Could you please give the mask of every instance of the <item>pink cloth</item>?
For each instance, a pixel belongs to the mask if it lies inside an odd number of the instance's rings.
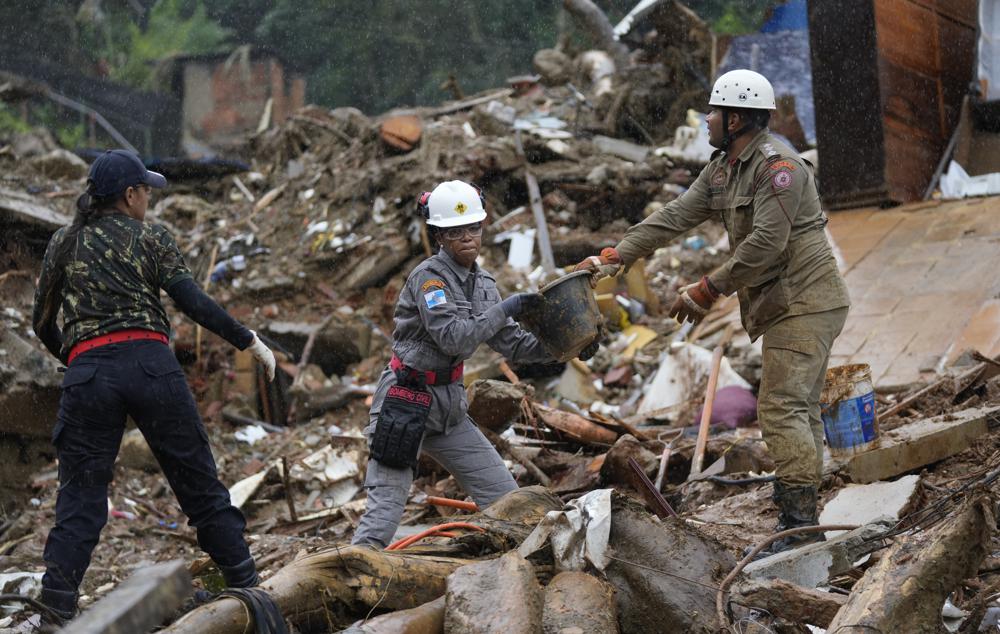
[[[749,389],[737,386],[728,386],[718,390],[715,396],[710,424],[721,424],[730,429],[748,426],[757,420],[757,399]],[[698,410],[694,425],[700,424],[703,407]]]

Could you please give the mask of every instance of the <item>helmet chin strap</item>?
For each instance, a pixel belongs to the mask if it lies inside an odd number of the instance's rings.
[[[728,124],[730,109],[723,107],[721,110],[723,118],[724,135],[720,149],[728,151],[730,146],[735,139],[742,135],[750,129],[750,124],[745,124],[740,128],[734,132],[730,133]]]

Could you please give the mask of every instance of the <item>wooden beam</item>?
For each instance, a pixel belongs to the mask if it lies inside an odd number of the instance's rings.
[[[732,601],[743,606],[764,609],[773,615],[794,623],[805,623],[826,628],[838,612],[847,601],[847,596],[807,588],[779,579],[764,581],[752,581],[742,584],[732,596]]]
[[[137,634],[151,631],[155,627],[162,625],[167,618],[178,611],[192,592],[191,578],[184,561],[174,560],[138,570],[113,591],[59,631],[70,634]]]
[[[887,632],[940,633],[941,610],[948,595],[953,592],[962,580],[976,575],[979,564],[989,551],[995,523],[992,511],[995,500],[984,494],[971,499],[960,511],[944,522],[928,530],[898,537],[896,542],[854,587],[848,600],[827,628],[830,632]]]

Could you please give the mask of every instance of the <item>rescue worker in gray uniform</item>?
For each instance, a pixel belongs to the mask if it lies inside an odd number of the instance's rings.
[[[482,342],[516,362],[549,362],[553,360],[533,335],[521,329],[513,319],[545,302],[538,293],[519,293],[502,300],[494,278],[476,264],[486,213],[480,191],[462,181],[448,181],[421,195],[419,203],[433,239],[441,248],[413,270],[401,292],[394,314],[393,355],[390,365],[382,372],[370,412],[370,424],[365,430],[371,449],[365,482],[367,507],[351,543],[385,548],[390,543],[401,519],[420,450],[445,467],[481,509],[486,507],[505,494],[519,488],[498,453],[467,414],[468,405],[462,380],[464,363]],[[596,352],[596,343],[579,355],[588,358]]]
[[[621,265],[627,266],[711,217],[724,221],[733,253],[727,262],[701,280],[682,289],[669,314],[681,321],[700,321],[720,296],[737,293],[744,327],[753,341],[762,336],[762,376],[758,398],[758,418],[765,441],[777,467],[773,498],[779,510],[778,531],[817,524],[817,492],[822,476],[824,442],[819,400],[833,343],[845,323],[850,300],[824,229],[827,219],[821,208],[812,166],[767,131],[767,123],[775,106],[773,89],[766,78],[750,70],[735,70],[722,75],[713,87],[707,120],[710,143],[718,149],[688,191],[628,230],[620,244],[580,263],[578,269],[590,268],[608,272]],[[775,542],[770,553],[820,538],[821,534],[789,537]]]

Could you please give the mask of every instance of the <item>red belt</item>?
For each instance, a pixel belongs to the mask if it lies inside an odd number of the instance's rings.
[[[107,345],[129,341],[146,340],[153,340],[168,344],[169,340],[167,336],[161,333],[144,329],[133,328],[120,330],[108,334],[95,337],[79,342],[71,348],[67,362],[71,364],[75,357],[90,350]]]
[[[390,363],[390,367],[394,372],[403,369],[408,372],[419,373],[424,375],[427,385],[446,385],[457,382],[462,379],[464,371],[464,362],[448,370],[442,371],[421,371],[405,366],[397,356],[393,355]],[[447,375],[448,380],[444,380]]]

